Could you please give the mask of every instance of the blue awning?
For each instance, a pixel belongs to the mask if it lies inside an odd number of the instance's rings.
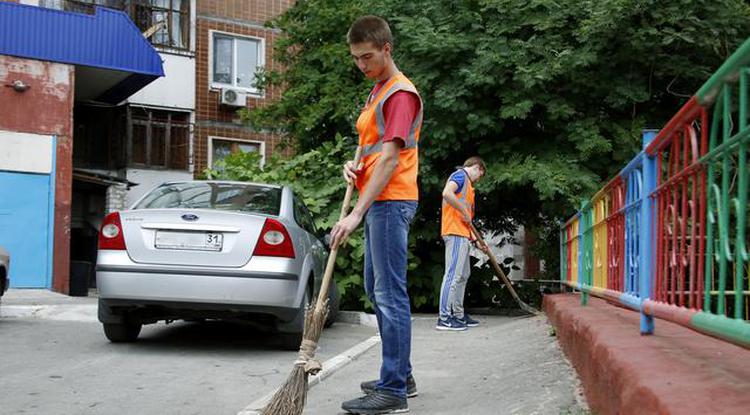
[[[0,1],[0,54],[39,60],[71,64],[76,66],[76,100],[91,100],[115,104],[125,99],[159,77],[164,76],[161,58],[157,52],[125,13],[107,8],[97,7],[94,14],[76,13]]]

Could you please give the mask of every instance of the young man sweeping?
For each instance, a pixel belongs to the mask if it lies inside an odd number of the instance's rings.
[[[350,28],[347,37],[352,57],[356,65],[367,78],[376,82],[356,123],[362,154],[361,165],[355,166],[350,162],[344,166],[343,173],[347,182],[354,181],[359,192],[358,202],[349,215],[336,224],[331,233],[333,246],[337,246],[355,230],[364,218],[365,250],[364,281],[366,293],[373,305],[382,341],[382,362],[379,379],[360,384],[365,396],[342,403],[342,408],[350,413],[363,414],[408,413],[407,396],[417,396],[410,360],[411,336],[410,303],[407,291],[407,255],[409,227],[417,208],[418,143],[422,121],[422,102],[416,89],[410,80],[399,71],[392,58],[393,42],[389,26],[382,18],[366,15],[356,20]]]
[[[441,234],[445,243],[445,271],[441,288],[439,314],[436,329],[448,331],[461,331],[480,324],[465,313],[463,305],[466,285],[470,274],[470,261],[469,251],[470,243],[476,239],[473,235],[470,224],[474,217],[475,204],[474,197],[474,184],[485,174],[486,168],[482,159],[475,156],[467,159],[461,168],[455,171],[448,179],[442,193],[443,201],[442,205]],[[481,244],[479,249],[486,250],[486,246]]]

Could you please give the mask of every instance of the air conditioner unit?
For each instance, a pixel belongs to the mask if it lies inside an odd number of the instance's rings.
[[[220,101],[222,105],[237,107],[242,107],[246,106],[246,93],[235,89],[225,88],[221,88],[221,97]]]

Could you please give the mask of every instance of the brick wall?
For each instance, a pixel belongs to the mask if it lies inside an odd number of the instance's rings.
[[[281,35],[278,31],[263,27],[264,22],[280,14],[294,3],[290,0],[249,1],[243,0],[202,0],[197,3],[196,40],[196,102],[194,155],[196,176],[207,167],[210,136],[259,141],[265,142],[265,155],[269,156],[280,151],[288,154],[290,150],[281,150],[279,146],[282,137],[269,133],[256,131],[240,122],[236,109],[219,105],[220,91],[210,87],[209,55],[211,46],[210,31],[218,31],[241,36],[248,36],[265,39],[265,69],[274,71],[280,67],[273,60],[273,51],[275,40]],[[262,98],[248,96],[247,105],[250,109],[264,105],[280,96],[279,88],[270,88]]]
[[[69,287],[69,269],[72,169],[72,121],[74,94],[74,67],[70,65],[0,55],[0,130],[49,135],[55,135],[57,139],[56,160],[54,245],[52,289],[67,294]],[[4,86],[20,80],[30,88],[24,92],[17,92],[12,88]]]
[[[198,15],[207,15],[247,21],[253,21],[261,24],[266,21],[278,16],[294,4],[294,0],[199,0],[197,3]]]
[[[123,210],[127,208],[126,197],[127,199],[127,187],[123,184],[117,184],[115,185],[111,185],[107,187],[105,199],[105,214],[108,214],[112,212]]]

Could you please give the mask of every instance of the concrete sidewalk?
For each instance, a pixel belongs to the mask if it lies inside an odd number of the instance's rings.
[[[70,305],[93,304],[97,304],[96,290],[90,290],[90,296],[86,297],[75,297],[62,294],[46,289],[28,289],[10,288],[0,299],[2,306],[14,306],[21,305],[25,306],[42,305]]]
[[[750,409],[750,351],[724,341],[707,336],[673,323],[657,319],[655,323],[655,334],[647,336],[639,335],[640,314],[611,304],[590,296],[589,306],[580,306],[580,295],[560,294],[544,296],[544,308],[555,327],[560,344],[575,366],[584,385],[587,399],[595,412],[605,414],[747,414]]]
[[[85,321],[98,322],[97,315],[97,301],[96,292],[92,291],[90,296],[84,297],[75,297],[69,296],[44,289],[10,289],[0,299],[0,317],[21,318],[43,318],[67,321]]]
[[[473,316],[482,322],[480,326],[463,332],[441,332],[434,329],[436,316],[415,316],[413,327],[412,359],[419,396],[409,400],[410,413],[435,415],[566,414],[588,414],[581,396],[576,374],[561,352],[544,317],[515,318],[495,316]],[[354,361],[309,390],[305,414],[316,415],[345,414],[340,408],[342,401],[360,396],[359,383],[363,381],[378,378],[381,348],[378,343]]]

